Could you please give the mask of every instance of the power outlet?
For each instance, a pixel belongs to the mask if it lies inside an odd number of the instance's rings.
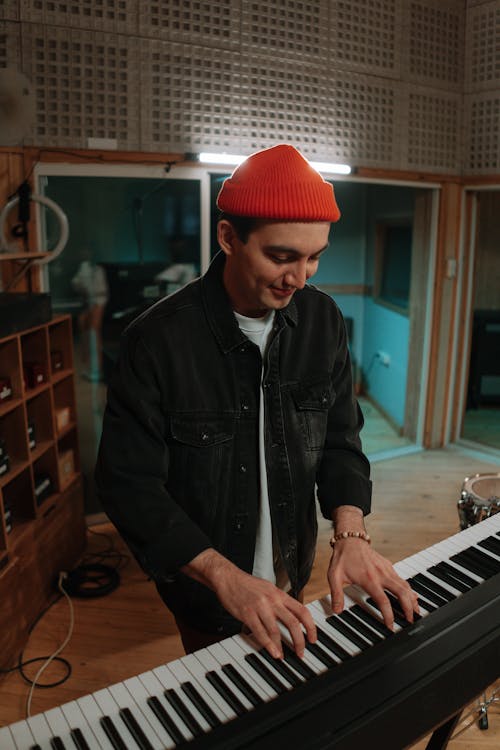
[[[389,354],[381,350],[377,351],[377,358],[379,359],[380,363],[386,367],[389,367],[391,359]]]

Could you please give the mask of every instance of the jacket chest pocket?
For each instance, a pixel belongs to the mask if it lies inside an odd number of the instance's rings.
[[[199,416],[179,415],[170,418],[168,486],[172,494],[188,513],[205,531],[209,533],[218,507],[225,502],[228,487],[235,431],[235,419],[231,417],[222,417],[204,418]]]
[[[305,436],[307,447],[313,451],[319,451],[323,449],[326,437],[328,413],[335,399],[335,393],[332,388],[329,378],[311,383],[305,383],[294,387],[291,392],[297,415],[301,428]]]

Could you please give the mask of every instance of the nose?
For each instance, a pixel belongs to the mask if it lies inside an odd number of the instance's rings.
[[[302,289],[310,275],[308,272],[307,263],[305,260],[302,262],[297,262],[294,266],[293,270],[287,272],[285,276],[285,282],[288,286],[292,286],[298,289]]]

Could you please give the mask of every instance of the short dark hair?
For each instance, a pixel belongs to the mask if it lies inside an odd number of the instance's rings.
[[[217,221],[225,220],[231,223],[240,241],[245,245],[248,240],[249,234],[255,229],[262,220],[256,217],[237,216],[221,211]]]

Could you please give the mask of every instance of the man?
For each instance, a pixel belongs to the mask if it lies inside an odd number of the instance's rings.
[[[417,609],[416,596],[389,563],[370,547],[362,518],[370,509],[369,463],[361,450],[359,435],[363,420],[352,390],[351,370],[344,324],[334,300],[307,284],[328,246],[329,226],[341,216],[331,187],[291,145],[280,145],[251,155],[224,183],[216,202],[223,215],[218,224],[219,252],[205,275],[149,309],[124,332],[118,368],[110,384],[96,475],[101,502],[175,616],[187,652],[246,629],[275,657],[283,657],[279,626],[287,628],[297,654],[303,655],[305,638],[314,643],[317,634],[311,615],[299,600],[312,568],[317,532],[315,488],[323,514],[334,522],[333,555],[327,574],[335,613],[343,609],[343,585],[358,582],[377,602],[389,627],[394,619],[384,588],[397,595],[409,620]]]

